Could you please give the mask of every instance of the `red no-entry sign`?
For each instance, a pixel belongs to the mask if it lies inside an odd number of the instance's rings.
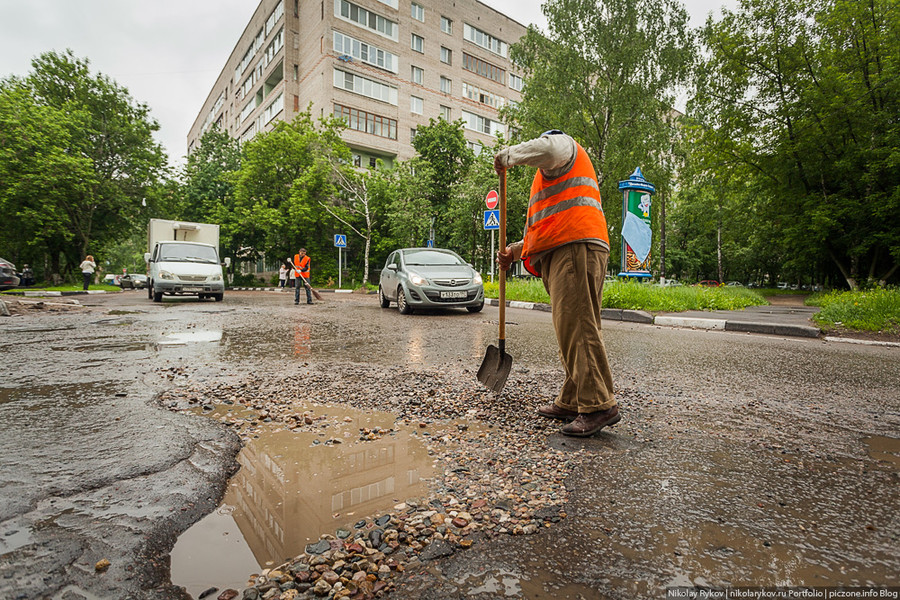
[[[495,209],[498,204],[499,200],[499,196],[497,192],[492,190],[486,195],[485,201],[487,208],[491,210]]]

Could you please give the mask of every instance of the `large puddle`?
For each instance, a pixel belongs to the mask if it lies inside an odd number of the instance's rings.
[[[243,589],[250,575],[275,566],[303,552],[307,544],[317,541],[322,534],[335,534],[338,527],[353,531],[353,525],[364,517],[376,515],[407,499],[421,496],[425,490],[424,479],[431,476],[433,467],[422,438],[410,431],[395,430],[394,416],[388,413],[367,413],[340,406],[313,405],[302,408],[321,428],[314,432],[274,428],[249,441],[239,454],[240,469],[230,482],[221,506],[180,536],[171,554],[171,575],[173,583],[184,587],[195,597],[211,587]],[[242,409],[217,408],[208,415],[226,420],[254,418],[255,412]]]

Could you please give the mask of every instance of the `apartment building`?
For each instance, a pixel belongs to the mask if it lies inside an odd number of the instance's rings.
[[[333,114],[348,122],[344,137],[358,166],[374,166],[377,158],[389,165],[395,160],[406,160],[416,155],[411,143],[418,127],[428,124],[430,118],[464,119],[466,139],[474,150],[493,143],[495,136],[506,131],[498,116],[500,107],[520,99],[523,79],[509,58],[509,46],[525,34],[525,26],[476,0],[262,0],[236,45],[187,136],[188,153],[196,147],[204,132],[214,124],[243,142],[272,127],[277,120],[292,120],[296,114],[311,107],[313,118]]]

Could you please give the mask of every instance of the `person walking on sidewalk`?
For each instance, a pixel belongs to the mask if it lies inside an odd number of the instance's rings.
[[[501,269],[507,270],[513,261],[520,259],[531,274],[540,277],[551,299],[553,323],[566,376],[563,386],[555,402],[537,409],[541,416],[569,421],[562,429],[562,434],[581,437],[589,436],[621,420],[613,391],[612,375],[601,332],[601,314],[602,292],[609,254],[609,238],[595,170],[585,150],[571,137],[557,130],[549,130],[536,139],[501,150],[494,158],[494,166],[499,175],[509,166],[526,165],[538,168],[532,183],[524,238],[498,251],[497,259]]]
[[[283,290],[285,286],[287,277],[287,273],[288,271],[286,265],[282,264],[279,270],[279,287]]]
[[[307,304],[313,304],[310,285],[310,259],[305,248],[301,248],[295,256],[293,261],[295,277],[295,297],[294,304],[298,306],[300,297],[300,289],[304,288],[306,291]]]
[[[87,255],[80,265],[83,277],[83,290],[87,291],[89,288],[90,281],[97,266],[92,255]]]

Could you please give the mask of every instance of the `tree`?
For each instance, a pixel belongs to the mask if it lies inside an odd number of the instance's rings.
[[[338,196],[332,176],[333,164],[350,161],[349,149],[340,138],[342,121],[327,117],[315,123],[308,111],[299,115],[291,122],[278,122],[271,131],[261,133],[243,145],[240,169],[233,173],[235,208],[223,223],[223,227],[237,245],[244,248],[247,256],[257,256],[263,253],[281,257],[292,256],[303,245],[312,256],[332,251],[331,239],[324,226],[330,219],[322,204]],[[313,273],[317,277],[325,277],[337,272],[324,264]]]
[[[449,122],[443,119],[436,120],[432,118],[427,126],[418,127],[412,143],[424,163],[430,165],[429,178],[420,177],[420,191],[430,203],[429,213],[443,239],[448,236],[455,224],[446,217],[456,184],[465,177],[474,158],[474,152],[468,147],[463,131],[463,120]]]
[[[895,117],[900,111],[900,56],[896,41],[900,35],[900,19],[895,0],[832,0],[825,2],[810,0],[743,0],[737,12],[725,11],[722,22],[708,22],[701,36],[708,52],[697,77],[697,91],[689,109],[698,126],[695,137],[705,169],[721,178],[740,173],[747,213],[756,218],[755,229],[774,232],[782,271],[801,276],[823,271],[829,262],[852,289],[863,278],[885,281],[896,274],[900,260],[900,160],[900,124]]]
[[[603,199],[619,198],[617,181],[625,178],[639,165],[648,179],[658,185],[672,178],[671,165],[665,158],[671,150],[674,124],[671,115],[676,90],[688,81],[695,51],[686,11],[677,0],[549,0],[542,7],[548,21],[548,33],[544,35],[532,27],[511,49],[512,60],[526,72],[522,103],[506,112],[527,139],[549,129],[561,129],[579,141],[593,160]],[[610,231],[620,231],[619,210],[606,210]],[[618,236],[612,235],[611,240],[615,250]]]
[[[33,253],[39,245],[50,258],[51,271],[60,272],[59,255],[64,254],[69,269],[79,264],[84,255],[91,252],[99,256],[103,248],[134,228],[144,199],[164,174],[166,160],[161,147],[152,138],[159,125],[149,115],[149,107],[135,102],[125,90],[103,74],[91,75],[88,60],[76,58],[71,51],[44,53],[32,61],[33,72],[24,78],[10,78],[2,83],[5,140],[1,157],[5,174],[2,194],[16,220],[13,228],[27,233]]]

